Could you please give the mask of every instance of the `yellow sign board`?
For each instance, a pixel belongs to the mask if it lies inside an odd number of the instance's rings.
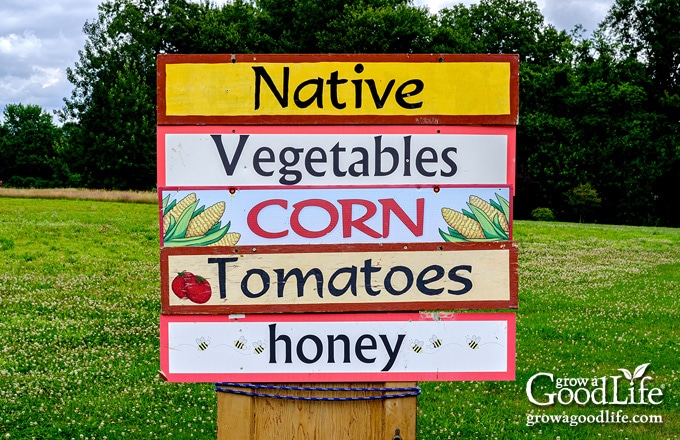
[[[461,60],[445,61],[427,56],[424,61],[404,61],[396,56],[350,57],[317,56],[259,59],[255,57],[242,61],[221,60],[215,56],[185,56],[158,58],[161,69],[159,121],[169,123],[192,122],[191,118],[209,119],[214,118],[244,118],[239,122],[247,122],[248,118],[257,118],[257,123],[263,123],[262,117],[294,123],[297,117],[304,124],[309,118],[328,123],[376,123],[375,118],[411,118],[413,123],[426,124],[450,123],[449,118],[465,118],[476,123],[494,123],[500,117],[502,123],[513,126],[516,122],[516,57],[465,56]]]

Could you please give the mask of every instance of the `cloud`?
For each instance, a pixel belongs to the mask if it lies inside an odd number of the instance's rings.
[[[13,33],[6,36],[0,36],[0,55],[6,55],[12,57],[26,58],[37,54],[40,52],[42,45],[41,41],[32,33],[26,30],[23,35],[18,35]]]
[[[557,1],[543,0],[539,5],[545,18],[559,30],[571,31],[577,24],[581,24],[586,31],[586,35],[591,35],[598,25],[604,19],[612,4],[612,0],[565,0]]]

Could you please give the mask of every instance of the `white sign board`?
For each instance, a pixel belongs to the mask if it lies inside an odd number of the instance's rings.
[[[311,185],[458,184],[464,185],[477,184],[503,185],[514,184],[515,127],[429,127],[425,126],[405,127],[351,127],[343,126],[329,127],[281,126],[231,127],[217,126],[213,127],[158,127],[158,186],[182,186],[277,185],[282,186]]]
[[[170,381],[194,382],[245,381],[262,382],[409,381],[480,380],[515,380],[515,315],[511,313],[457,314],[338,314],[207,316],[161,316],[161,373]]]

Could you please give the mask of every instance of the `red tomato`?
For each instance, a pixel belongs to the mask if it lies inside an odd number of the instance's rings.
[[[190,272],[182,271],[173,279],[171,287],[173,292],[178,298],[183,299],[187,297],[186,295],[185,288],[186,284],[190,282],[195,282],[195,276]]]
[[[198,304],[202,304],[207,302],[210,298],[212,293],[212,289],[208,281],[204,278],[200,276],[196,276],[193,282],[187,282],[185,285],[184,292],[187,298],[193,302]]]

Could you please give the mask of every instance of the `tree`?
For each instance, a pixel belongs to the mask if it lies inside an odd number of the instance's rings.
[[[645,160],[654,167],[646,189],[647,197],[654,200],[647,205],[644,215],[648,217],[646,223],[661,223],[673,226],[680,225],[674,214],[676,196],[677,172],[680,168],[680,87],[680,2],[673,0],[616,0],[602,26],[602,31],[609,39],[616,50],[615,55],[621,63],[632,64],[639,63],[647,77],[644,86],[647,97],[645,105],[652,118],[647,124],[649,128],[642,145],[649,152]]]
[[[56,151],[61,140],[61,132],[54,124],[50,115],[37,105],[9,104],[4,109],[4,123],[0,132],[0,155],[3,159],[0,165],[0,179],[5,186],[24,187],[35,187],[39,188],[60,185],[60,176],[64,176],[64,165]]]
[[[590,183],[584,183],[576,186],[566,193],[566,202],[578,216],[580,224],[585,219],[583,218],[593,213],[600,205],[601,201],[596,190],[592,186]]]

